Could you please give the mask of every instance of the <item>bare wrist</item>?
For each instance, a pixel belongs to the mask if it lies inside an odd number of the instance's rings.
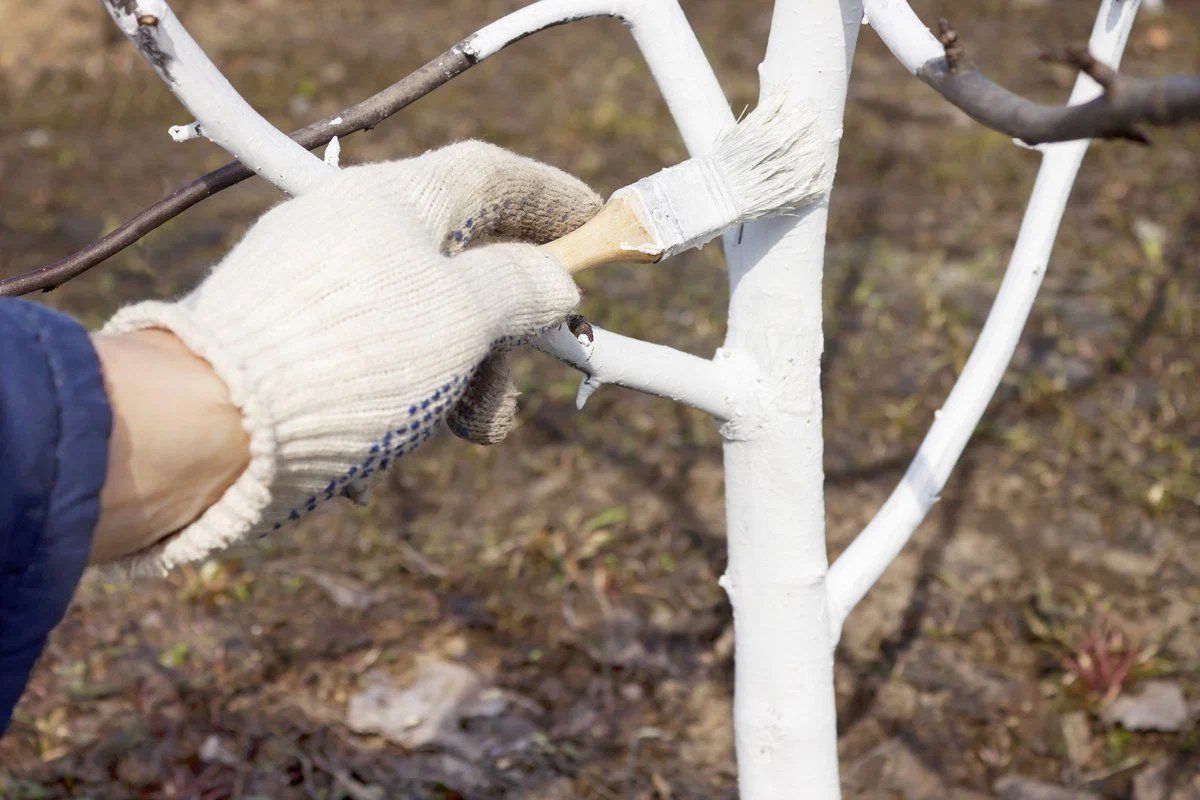
[[[90,561],[96,563],[114,560],[142,550],[194,521],[206,508],[215,503],[245,469],[249,461],[248,442],[239,411],[230,400],[228,390],[207,362],[194,355],[173,334],[162,330],[143,330],[120,336],[93,336],[113,414],[107,479],[101,495],[101,517],[94,536]]]

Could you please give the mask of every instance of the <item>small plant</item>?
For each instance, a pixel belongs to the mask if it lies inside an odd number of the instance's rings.
[[[1155,648],[1138,648],[1108,615],[1101,613],[1093,622],[1090,627],[1074,638],[1068,653],[1062,660],[1066,675],[1064,681],[1067,685],[1078,685],[1090,696],[1097,699],[1101,705],[1110,703],[1118,697],[1135,666],[1151,658]]]
[[[1057,598],[1048,586],[1042,586],[1034,598],[1026,615],[1026,623],[1033,637],[1042,643],[1055,662],[1063,671],[1062,682],[1065,687],[1078,690],[1086,702],[1103,706],[1114,701],[1132,678],[1158,673],[1163,666],[1156,658],[1160,645],[1139,643],[1129,634],[1098,599],[1084,594],[1073,594]]]

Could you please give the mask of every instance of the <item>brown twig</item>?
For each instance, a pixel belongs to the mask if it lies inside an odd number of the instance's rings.
[[[1085,47],[1068,47],[1039,52],[1039,57],[1042,61],[1067,65],[1083,72],[1091,77],[1107,92],[1112,92],[1116,90],[1118,83],[1118,73],[1110,67],[1096,59]]]
[[[967,58],[957,32],[942,18],[939,27],[939,39],[945,50],[944,58],[929,61],[917,71],[918,77],[952,103],[981,124],[1030,144],[1036,144],[1092,138],[1125,139],[1148,145],[1149,137],[1140,129],[1141,125],[1172,125],[1200,121],[1200,76],[1180,75],[1150,80],[1123,77],[1093,56],[1086,48],[1064,48],[1042,53],[1042,59],[1071,66],[1091,76],[1104,90],[1102,95],[1086,103],[1072,106],[1052,106],[1035,103],[992,82]]]
[[[592,326],[584,316],[577,314],[573,314],[567,317],[567,326],[571,333],[577,338],[585,336],[589,343],[594,341],[594,331]]]
[[[203,200],[254,175],[252,171],[237,161],[233,161],[182,186],[120,225],[109,233],[75,253],[50,264],[0,281],[0,296],[16,296],[38,291],[49,291],[86,271],[133,244],[149,233]],[[326,117],[292,133],[290,137],[308,149],[323,146],[336,136],[342,137],[361,130],[368,130],[468,69],[477,62],[461,42],[404,78],[368,99]]]
[[[944,49],[946,63],[950,71],[954,71],[964,59],[964,52],[958,41],[958,34],[945,17],[939,19],[939,40]]]

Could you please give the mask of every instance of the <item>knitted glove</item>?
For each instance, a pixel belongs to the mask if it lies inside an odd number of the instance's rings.
[[[465,249],[466,245],[502,239],[544,242],[566,233],[593,215],[601,201],[587,186],[559,170],[479,142],[465,142],[410,160],[346,168],[312,191],[267,212],[197,288],[177,302],[144,302],[120,310],[102,330],[111,334],[150,328],[169,329],[192,351],[209,362],[228,387],[250,439],[250,465],[223,497],[190,525],[134,558],[135,571],[161,571],[293,521],[337,494],[357,495],[377,474],[428,439],[452,409],[457,430],[473,439],[495,441],[510,427],[514,396],[502,355],[488,356],[561,320],[579,301],[575,284],[555,260],[531,244],[503,243]]]

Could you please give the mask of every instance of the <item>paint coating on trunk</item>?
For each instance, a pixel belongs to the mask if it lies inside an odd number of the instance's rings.
[[[833,677],[833,640],[825,593],[827,562],[824,527],[822,422],[819,371],[823,345],[821,295],[829,193],[795,218],[780,218],[747,225],[741,244],[727,245],[732,294],[726,346],[747,356],[769,386],[769,412],[763,431],[753,439],[725,443],[729,563],[725,578],[735,616],[735,735],[741,797],[756,800],[790,800],[797,797],[832,798],[840,797]],[[813,107],[830,177],[836,165],[849,73],[862,15],[858,0],[777,0],[765,59],[760,67],[760,99],[784,90],[791,101]]]

